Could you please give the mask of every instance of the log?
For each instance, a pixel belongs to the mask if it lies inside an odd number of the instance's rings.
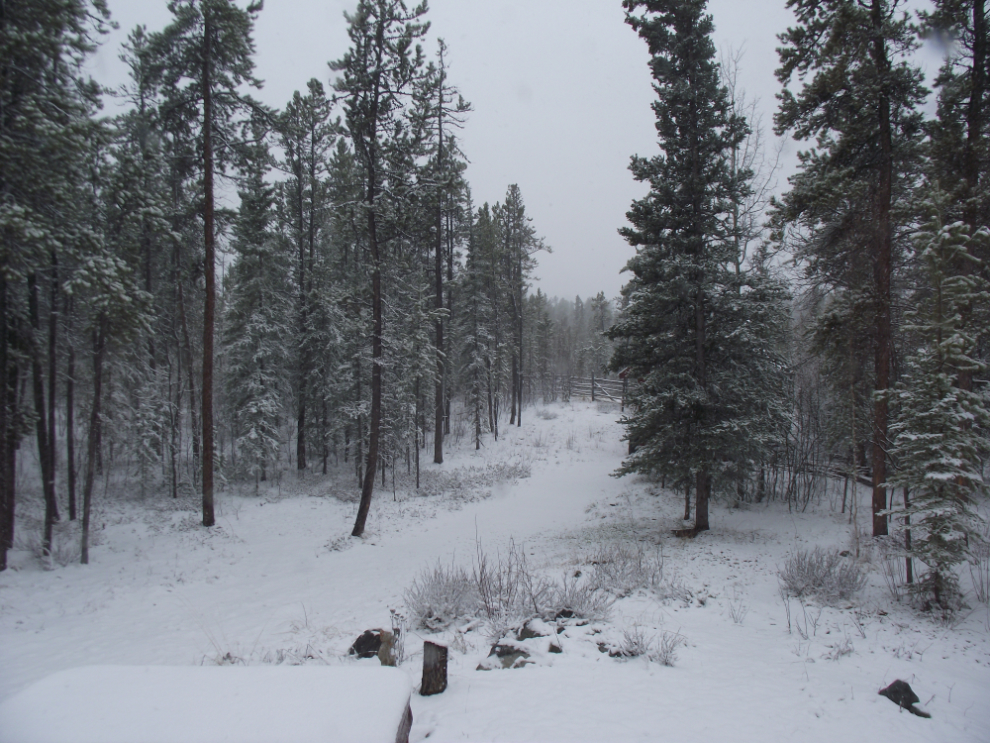
[[[424,652],[423,673],[420,694],[424,696],[442,693],[447,688],[447,671],[448,651],[447,647],[428,641],[424,641]]]

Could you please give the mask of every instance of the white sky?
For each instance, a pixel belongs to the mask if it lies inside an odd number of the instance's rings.
[[[649,156],[657,152],[646,44],[625,24],[620,0],[430,0],[430,50],[439,36],[447,42],[451,81],[474,106],[460,137],[470,164],[467,175],[476,205],[503,200],[508,184],[518,183],[534,225],[554,253],[538,255],[537,285],[551,296],[587,298],[601,291],[614,298],[626,279],[619,272],[633,252],[617,233],[632,200],[646,191],[626,170],[631,154]],[[314,76],[328,85],[332,77],[326,62],[341,57],[349,46],[343,12],[354,7],[354,0],[267,0],[255,28],[257,74],[266,84],[257,95],[266,103],[280,108]],[[777,35],[794,20],[782,0],[710,0],[708,9],[714,15],[716,48],[744,48],[740,81],[749,98],[760,98],[764,126],[769,137],[778,86],[775,78]],[[127,75],[116,55],[127,33],[140,22],[157,31],[171,20],[164,0],[108,0],[112,16],[121,29],[109,36],[94,60],[92,74],[103,84],[120,84]],[[785,144],[783,177],[793,168],[795,144]]]

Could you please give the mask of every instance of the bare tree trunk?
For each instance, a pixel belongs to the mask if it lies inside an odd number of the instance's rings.
[[[203,134],[204,196],[205,297],[202,374],[202,436],[203,450],[202,463],[203,525],[210,528],[215,524],[213,471],[214,462],[213,421],[213,372],[215,293],[214,202],[212,126],[212,83],[211,78],[212,36],[213,30],[208,6],[204,4],[204,48],[202,85],[204,113]]]
[[[88,551],[93,488],[97,455],[101,447],[102,428],[101,421],[102,381],[108,323],[105,313],[101,313],[98,322],[99,328],[93,330],[94,395],[90,419],[86,470],[84,484],[81,547],[81,564],[88,564],[89,559]]]
[[[45,506],[45,515],[42,550],[44,555],[50,554],[54,524],[57,519],[57,509],[54,490],[54,474],[51,470],[51,462],[45,406],[45,396],[43,375],[38,340],[40,333],[39,298],[36,274],[33,272],[28,276],[29,312],[32,331],[31,348],[32,386],[36,420],[36,434]]]
[[[707,376],[705,352],[706,327],[705,322],[705,297],[703,289],[699,285],[695,306],[697,379],[701,389],[707,390]],[[709,516],[708,509],[710,478],[707,465],[703,465],[696,474],[695,532],[709,530]]]
[[[12,329],[9,324],[11,319],[8,309],[8,286],[5,272],[0,269],[0,571],[7,569],[7,554],[13,542],[15,503],[15,472],[17,443],[16,422],[16,401],[17,371],[10,354],[9,345]]]
[[[888,534],[887,517],[880,514],[888,507],[884,485],[886,478],[886,457],[889,408],[886,392],[889,387],[892,346],[891,303],[892,239],[891,219],[892,177],[892,136],[889,94],[886,81],[881,89],[878,111],[880,158],[879,182],[876,197],[876,231],[874,252],[874,275],[876,303],[875,356],[876,397],[874,413],[872,463],[873,475],[873,537]],[[884,20],[882,0],[872,0],[871,16],[874,33],[872,53],[878,71],[885,80],[890,71],[890,62],[882,34]]]
[[[70,344],[68,348],[66,388],[66,436],[68,497],[69,517],[70,521],[75,521],[77,517],[76,508],[75,432],[74,427],[74,380],[75,358],[74,346]]]
[[[369,238],[373,262],[372,281],[373,329],[372,348],[371,408],[368,452],[361,498],[352,536],[361,536],[364,530],[372,498],[379,453],[380,424],[381,420],[383,335],[383,310],[381,273],[382,263],[377,235],[377,227],[374,209],[375,189],[375,178],[371,177],[369,181],[367,202],[370,207],[368,216]]]
[[[56,440],[57,436],[56,421],[57,365],[58,286],[58,260],[56,251],[52,249],[51,254],[50,303],[48,321],[49,325],[48,352],[48,414],[49,470],[51,474],[54,508],[54,520],[59,521],[57,497],[55,493],[55,485],[57,458],[56,453],[57,449]]]
[[[435,309],[439,312],[435,324],[437,377],[435,383],[434,448],[434,463],[443,463],[444,409],[444,337],[443,318],[439,314],[443,307],[443,216],[442,204],[443,186],[442,183],[437,193],[435,259],[434,263],[435,295]],[[437,161],[441,174],[444,167],[443,156],[444,71],[441,51],[441,64],[439,89],[440,95],[437,118],[438,138],[438,148]]]
[[[914,580],[913,569],[913,561],[910,555],[912,547],[910,524],[910,516],[905,514],[905,550],[907,554],[906,559],[906,581],[908,585],[913,584]],[[906,511],[910,508],[909,490],[906,486],[903,491],[904,507]]]

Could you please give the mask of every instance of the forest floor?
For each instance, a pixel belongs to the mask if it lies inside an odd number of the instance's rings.
[[[531,663],[519,668],[480,671],[492,644],[477,621],[434,633],[409,629],[402,667],[417,684],[421,673],[423,638],[450,645],[449,687],[441,695],[412,698],[412,741],[619,741],[652,739],[730,741],[990,741],[990,614],[972,595],[968,571],[961,575],[969,606],[949,621],[937,621],[892,598],[880,571],[881,560],[863,536],[859,552],[869,580],[854,600],[830,607],[791,598],[788,612],[778,590],[778,569],[798,549],[856,547],[848,515],[837,513],[837,493],[799,513],[780,503],[752,506],[713,503],[710,531],[690,540],[673,536],[683,514],[683,497],[636,477],[613,478],[625,450],[615,406],[578,402],[525,409],[522,428],[505,426],[498,443],[488,437],[478,453],[466,434],[449,438],[444,465],[424,464],[419,492],[404,477],[377,490],[364,538],[350,538],[357,492],[351,470],[339,479],[283,475],[280,483],[220,493],[217,527],[202,529],[196,500],[112,491],[99,499],[90,565],[45,566],[30,547],[32,502],[19,503],[19,548],[10,553],[11,568],[0,575],[0,701],[54,671],[92,664],[156,665],[298,663],[377,664],[378,659],[350,660],[346,651],[362,630],[390,626],[390,609],[403,610],[405,590],[431,565],[456,563],[471,572],[479,546],[494,559],[516,548],[532,568],[555,580],[589,571],[596,550],[620,545],[662,558],[665,584],[676,591],[639,590],[615,601],[607,621],[560,621],[559,654],[530,639]],[[682,642],[671,667],[646,657],[610,657],[607,650],[627,647],[638,638],[656,649],[664,637]],[[876,692],[898,678],[910,682],[932,719],[910,716]],[[862,491],[859,527],[867,529],[868,493]]]

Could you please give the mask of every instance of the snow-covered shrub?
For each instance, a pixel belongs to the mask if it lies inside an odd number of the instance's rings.
[[[610,615],[614,599],[589,581],[581,581],[580,576],[574,575],[568,576],[564,575],[560,584],[556,586],[549,614],[553,617],[567,616],[594,621],[606,621]]]
[[[659,638],[655,649],[649,653],[647,657],[652,661],[657,662],[665,666],[672,667],[677,659],[677,649],[687,644],[686,638],[681,634],[664,630]]]
[[[543,420],[553,420],[557,418],[557,413],[547,408],[538,408],[536,411],[536,416]]]
[[[906,584],[906,552],[896,537],[887,536],[877,538],[876,542],[879,549],[878,567],[885,584],[891,597],[894,601],[900,601],[902,594],[902,590]]]
[[[447,566],[438,561],[433,567],[425,568],[405,592],[404,599],[409,615],[409,620],[413,626],[432,631],[443,629],[459,619],[474,617],[478,611],[479,601],[476,581],[462,568],[452,563]]]
[[[865,583],[866,579],[857,563],[842,557],[837,549],[824,550],[820,547],[816,547],[812,550],[799,550],[787,558],[783,568],[778,571],[778,578],[785,594],[797,598],[814,597],[825,603],[833,603],[850,599]]]
[[[681,634],[664,630],[657,636],[648,637],[641,627],[637,625],[623,631],[623,641],[611,654],[621,657],[645,657],[649,660],[671,668],[677,660],[677,649],[686,644],[686,638]]]
[[[635,625],[632,628],[623,630],[623,637],[622,641],[617,649],[617,654],[623,657],[638,657],[648,655],[652,649],[653,642],[656,638],[647,636],[640,625]]]
[[[591,556],[591,575],[589,581],[592,587],[608,592],[620,599],[642,589],[652,591],[662,600],[690,600],[690,592],[676,576],[666,576],[664,572],[664,560],[661,546],[649,551],[643,544],[629,545],[614,544],[600,546]]]
[[[579,576],[565,577],[558,583],[534,571],[528,564],[525,551],[511,542],[508,551],[491,558],[478,543],[474,574],[480,600],[481,618],[485,620],[488,634],[496,641],[510,629],[521,626],[529,619],[537,617],[548,621],[560,617],[600,620],[607,619],[613,600],[590,581],[580,581]]]

